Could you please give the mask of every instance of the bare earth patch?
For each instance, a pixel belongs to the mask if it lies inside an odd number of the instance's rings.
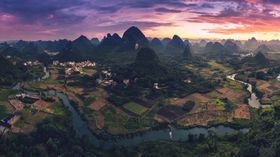
[[[90,104],[89,108],[94,110],[97,111],[98,111],[102,108],[107,104],[107,101],[104,99],[97,99],[97,100]]]
[[[234,111],[234,118],[241,119],[245,119],[249,120],[250,118],[250,114],[248,105],[244,104],[242,104],[238,106]]]
[[[188,101],[194,101],[196,103],[207,103],[209,99],[207,99],[209,98],[205,96],[202,94],[198,93],[194,93],[192,94],[187,96],[183,98],[176,98],[170,99],[170,104],[174,105],[178,105],[180,106],[184,104]]]
[[[273,83],[273,87],[279,89],[280,89],[280,81],[275,81],[277,82]]]
[[[9,103],[18,111],[19,111],[23,110],[24,106],[24,104],[20,101],[16,99],[13,99],[9,100]]]
[[[180,125],[185,126],[191,126],[195,125],[202,126],[207,126],[210,121],[213,121],[217,119],[217,117],[222,117],[226,120],[225,121],[231,122],[232,120],[232,115],[231,113],[227,113],[222,111],[213,111],[215,112],[205,111],[207,112],[203,112],[191,114],[186,115],[186,116],[178,121],[176,122]]]
[[[85,90],[83,88],[73,87],[67,87],[67,91],[68,89],[71,93],[72,92],[76,94],[80,94],[79,95],[83,94],[83,90]]]
[[[258,80],[257,83],[257,89],[266,93],[267,94],[271,94],[274,92],[270,89],[268,88],[272,85],[269,83],[270,82]]]
[[[219,110],[217,106],[218,105],[212,104],[208,104],[207,107],[208,111],[218,111]]]
[[[225,87],[226,88],[221,88],[217,89],[217,92],[221,94],[227,98],[232,101],[237,101],[242,100],[242,98],[244,95],[243,91],[235,90]]]

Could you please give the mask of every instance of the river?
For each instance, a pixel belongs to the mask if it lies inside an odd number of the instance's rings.
[[[144,132],[140,134],[136,134],[130,137],[124,136],[118,137],[114,137],[110,140],[104,140],[99,138],[92,133],[87,126],[86,121],[85,123],[79,114],[70,102],[68,98],[65,94],[57,92],[51,90],[46,93],[49,95],[55,95],[62,99],[64,105],[68,108],[71,113],[72,121],[74,128],[79,134],[83,136],[87,136],[97,147],[101,147],[105,149],[113,147],[130,146],[139,144],[145,142],[151,141],[166,140],[170,140],[169,131],[171,131],[173,136],[171,140],[178,141],[184,141],[188,140],[190,134],[198,136],[201,134],[207,137],[210,131],[214,131],[217,135],[222,136],[235,133],[241,132],[243,133],[248,131],[248,129],[235,129],[221,125],[214,127],[209,128],[201,127],[196,127],[185,129],[180,129],[171,127],[170,129],[151,130]]]
[[[48,78],[49,78],[50,74],[46,66],[44,66],[43,69],[44,75],[40,78],[30,81],[30,82],[34,82],[44,80]],[[19,82],[13,86],[12,89],[17,90],[21,89],[21,88],[24,83],[25,82]]]
[[[244,133],[248,131],[248,129],[233,129],[233,128],[221,125],[213,127],[208,128],[204,127],[194,127],[185,129],[181,128],[177,128],[170,126],[170,129],[166,128],[157,130],[152,130],[146,131],[140,134],[135,134],[131,136],[121,136],[111,137],[108,141],[100,138],[90,131],[85,121],[81,117],[78,112],[73,106],[66,95],[62,93],[53,90],[49,90],[44,92],[45,94],[58,96],[62,101],[64,105],[68,108],[71,113],[71,117],[74,129],[81,136],[87,136],[92,143],[97,147],[101,148],[106,149],[114,147],[131,146],[143,143],[144,142],[152,141],[167,140],[171,140],[170,133],[172,133],[172,141],[185,141],[189,139],[189,135],[194,135],[199,136],[200,134],[205,136],[206,138],[209,134],[209,132],[215,132],[218,136],[222,136],[230,134],[239,133],[239,132]],[[49,73],[45,67],[44,69],[45,75],[40,79],[46,79],[49,77]],[[18,83],[13,89],[21,89],[22,83]]]
[[[44,80],[48,78],[49,78],[50,74],[49,71],[48,71],[46,66],[44,66],[43,69],[44,73],[44,77],[43,75],[41,79]]]
[[[232,80],[237,81],[247,86],[247,89],[250,93],[250,97],[248,99],[248,103],[251,107],[256,108],[260,108],[262,106],[258,98],[254,92],[253,91],[252,85],[248,83],[238,80],[235,79],[235,78],[237,74],[232,74],[234,75],[227,76],[227,78]]]

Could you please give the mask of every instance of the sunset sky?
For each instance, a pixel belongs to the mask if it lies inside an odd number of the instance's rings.
[[[125,30],[132,25],[138,27],[149,37],[171,37],[176,34],[184,38],[198,39],[207,38],[231,38],[244,40],[253,37],[261,40],[280,39],[280,0],[41,0],[0,0],[0,40],[12,40],[16,39],[35,40],[41,39],[43,40],[67,38],[68,39],[73,39],[83,34],[90,38],[95,37],[101,38],[108,33],[119,33],[121,36]]]

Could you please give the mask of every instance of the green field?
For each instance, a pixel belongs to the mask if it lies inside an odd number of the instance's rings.
[[[15,90],[3,88],[1,89],[0,87],[0,101],[7,101],[8,100],[8,96],[17,94],[20,92],[17,90]]]
[[[54,111],[54,114],[61,116],[65,116],[66,114],[65,110],[66,111],[67,111],[61,103],[56,103],[52,104],[48,107]]]
[[[6,112],[6,107],[1,105],[0,106],[0,120],[1,120],[7,117],[8,115],[7,110]]]
[[[114,108],[110,107],[106,107],[101,110],[101,112],[104,116],[105,118],[105,122],[104,129],[108,132],[112,134],[121,134],[126,132],[127,131],[124,127],[124,125],[128,119],[127,115],[125,115],[119,112],[117,112]]]
[[[242,91],[243,87],[243,86],[240,82],[231,80],[229,79],[228,78],[224,85],[224,87],[230,88],[233,89],[241,89]]]
[[[224,105],[225,107],[225,103],[219,99],[212,99],[208,101],[208,104],[213,104],[218,106],[216,107],[220,110],[224,110],[225,109]]]
[[[232,71],[232,68],[228,67],[227,67],[214,61],[209,61],[208,64],[212,67],[216,69],[219,69],[223,71],[228,74],[229,73],[233,72]]]
[[[148,109],[145,107],[134,102],[128,102],[130,103],[126,103],[124,106],[124,108],[125,108],[131,112],[136,113],[134,114],[140,115],[147,111]]]

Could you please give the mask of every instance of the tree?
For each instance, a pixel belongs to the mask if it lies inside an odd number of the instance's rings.
[[[243,144],[241,147],[240,151],[238,155],[240,157],[258,157],[259,155],[259,150],[256,146],[249,144]]]
[[[183,106],[183,110],[187,111],[185,112],[190,112],[193,108],[195,106],[195,102],[193,101],[187,101]]]
[[[216,134],[212,131],[209,131],[209,136],[207,140],[208,151],[211,152],[212,152],[212,153],[217,151],[217,138]]]
[[[256,73],[256,78],[261,80],[265,80],[266,78],[266,73],[265,73],[262,71]]]

